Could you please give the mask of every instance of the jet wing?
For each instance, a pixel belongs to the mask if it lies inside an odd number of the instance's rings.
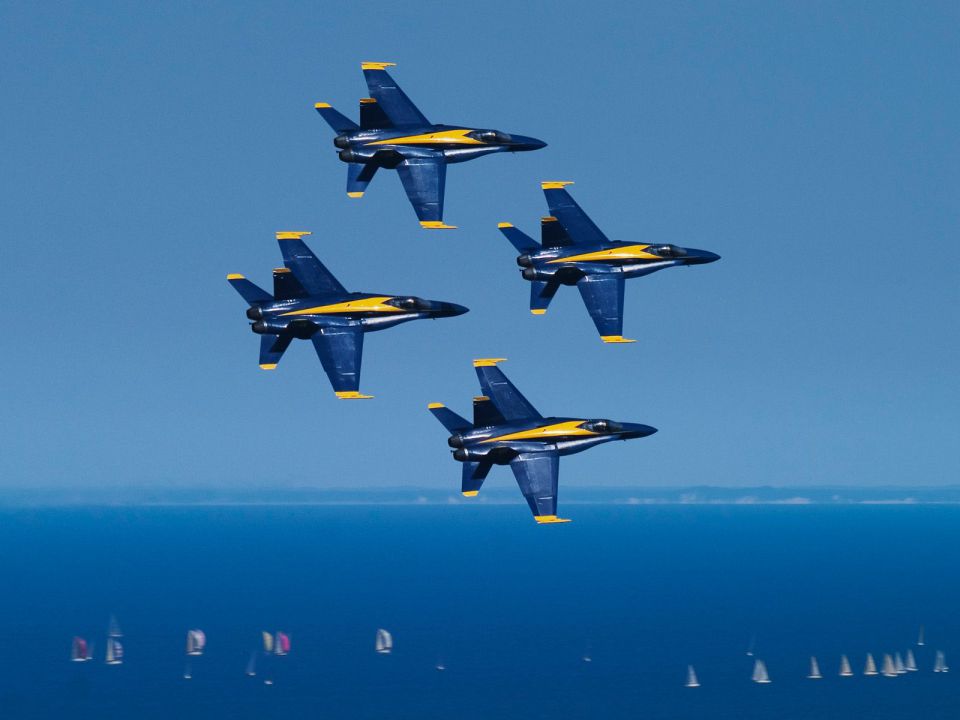
[[[556,218],[567,232],[570,238],[574,244],[596,244],[610,242],[607,238],[563,187],[570,182],[543,182],[541,185],[551,212],[551,216]]]
[[[419,157],[406,159],[397,166],[397,170],[409,200],[422,224],[429,223],[432,227],[443,228],[442,223],[446,169],[446,163],[442,155],[438,153],[432,157]]]
[[[473,361],[484,396],[488,397],[505,421],[510,422],[522,420],[543,418],[540,414],[506,377],[496,364],[499,360],[484,359]]]
[[[622,337],[624,295],[625,282],[623,278],[606,275],[588,275],[578,281],[577,285],[585,305],[601,337],[604,342],[633,342]]]
[[[358,393],[364,334],[360,327],[339,327],[323,328],[316,332],[311,338],[324,369],[338,397],[345,399],[365,399],[371,397]]]
[[[290,269],[300,284],[310,295],[339,294],[347,294],[346,290],[318,259],[300,238],[311,233],[305,232],[277,232],[277,238],[282,253],[285,266]]]
[[[533,453],[520,453],[510,464],[521,491],[538,523],[569,522],[557,517],[557,506],[559,455],[556,451]]]
[[[363,62],[362,68],[365,79],[369,89],[369,94],[376,102],[395,127],[425,127],[431,124],[423,115],[384,68],[396,65],[395,63]]]

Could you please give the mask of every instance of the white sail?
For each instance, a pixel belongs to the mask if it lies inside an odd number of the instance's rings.
[[[110,615],[108,627],[108,637],[115,638],[119,638],[123,636],[123,635],[118,622],[114,615]]]
[[[940,650],[936,650],[935,661],[933,672],[939,673],[943,673],[948,672],[948,668],[946,664],[945,657],[945,653]]]
[[[922,624],[919,628],[917,643],[915,643],[919,646],[925,646],[925,638],[924,627]]]
[[[245,672],[247,676],[252,677],[256,675],[256,662],[258,653],[255,651],[251,653],[251,654],[247,664]]]
[[[871,653],[867,653],[864,672],[864,675],[873,676],[878,675],[878,673],[875,661]]]
[[[885,677],[897,677],[897,673],[893,657],[889,654],[884,654],[882,665],[882,675]]]
[[[907,670],[903,660],[900,653],[896,652],[894,656],[894,664],[896,672],[899,675],[906,674]]]
[[[272,653],[274,646],[274,638],[272,634],[263,630],[262,635],[262,639],[264,651],[266,653]]]
[[[842,677],[850,677],[854,675],[851,665],[847,656],[842,654],[841,659],[839,675]]]
[[[908,672],[913,672],[918,670],[916,663],[915,657],[913,653],[912,649],[907,649],[906,653],[905,668]]]
[[[809,679],[822,679],[822,674],[821,674],[817,660],[815,656],[810,656],[810,668],[809,673],[807,677]]]
[[[752,679],[755,683],[763,684],[767,684],[771,682],[764,660],[757,659],[755,662]]]
[[[694,667],[692,665],[688,665],[687,676],[685,687],[692,688],[696,688],[700,686]]]
[[[188,680],[192,679],[192,675],[191,666],[189,660],[186,665],[185,670],[183,676],[184,679]]]
[[[384,654],[388,654],[392,651],[393,645],[392,635],[386,630],[381,628],[377,630],[375,644],[375,649],[377,653]]]
[[[106,652],[105,663],[109,665],[117,665],[122,664],[123,658],[123,649],[121,643],[115,638],[112,637],[107,639],[107,648]]]
[[[193,629],[187,631],[186,648],[186,654],[192,656],[197,656],[202,655],[206,642],[205,633],[201,630],[197,629]]]

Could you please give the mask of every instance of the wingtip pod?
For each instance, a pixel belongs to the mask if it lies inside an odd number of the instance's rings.
[[[505,358],[485,358],[483,359],[476,359],[472,362],[474,367],[491,367],[495,366],[499,363],[508,360]]]
[[[541,189],[545,190],[552,189],[561,189],[568,185],[575,184],[571,181],[541,181]]]
[[[375,396],[363,394],[357,391],[339,391],[334,393],[339,399],[350,400],[371,399]]]
[[[442,221],[420,221],[421,227],[425,229],[457,229],[457,226],[449,225],[446,224]]]
[[[619,335],[613,335],[611,336],[601,336],[602,341],[607,344],[614,344],[635,343],[636,340],[623,337]]]
[[[567,523],[572,520],[565,518],[561,518],[556,515],[542,515],[540,516],[534,516],[534,518],[538,524],[550,524]]]
[[[383,62],[361,61],[361,70],[384,70],[388,67],[395,67],[397,63],[389,62]]]
[[[304,237],[313,234],[309,231],[278,231],[276,234],[276,240],[298,240]]]

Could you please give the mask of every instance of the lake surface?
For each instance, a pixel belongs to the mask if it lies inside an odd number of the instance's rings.
[[[0,510],[0,624],[6,648],[0,659],[0,715],[12,718],[261,718],[265,717],[436,718],[850,718],[960,718],[959,673],[931,673],[936,648],[960,664],[960,508],[949,506],[647,506],[565,505],[566,525],[536,527],[524,505],[497,506],[158,507]],[[862,676],[865,653],[903,652],[912,645],[921,670],[895,679]],[[263,630],[289,632],[293,650],[286,658],[260,658],[256,678],[243,674]],[[108,668],[102,662],[107,620],[113,612],[124,629],[125,664]],[[208,636],[207,652],[192,661],[193,680],[183,680],[185,631],[201,627]],[[757,656],[766,661],[773,683],[763,687],[749,681],[753,660],[744,652],[755,635]],[[69,663],[70,638],[77,633],[96,644],[95,662]],[[392,656],[373,653],[376,628],[389,628],[396,642]],[[810,655],[817,655],[825,677],[817,682],[805,679]],[[840,653],[848,653],[858,676],[837,678]],[[703,687],[683,688],[687,664],[694,664]],[[919,625],[926,626],[927,645],[914,647]]]

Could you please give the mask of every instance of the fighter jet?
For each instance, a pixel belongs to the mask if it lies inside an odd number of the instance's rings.
[[[337,134],[333,142],[343,162],[348,163],[347,193],[350,198],[360,198],[379,168],[396,169],[422,226],[427,229],[455,229],[443,222],[444,190],[447,164],[461,162],[492,153],[528,151],[543,148],[547,144],[535,138],[509,134],[497,130],[431,123],[410,100],[385,69],[396,63],[364,61],[361,65],[371,97],[360,99],[360,122],[359,126],[323,101],[315,104],[316,110]]]
[[[521,491],[538,524],[568,522],[557,515],[559,456],[574,454],[605,442],[645,437],[657,432],[656,428],[647,425],[606,420],[563,417],[543,417],[516,388],[496,365],[504,358],[474,360],[474,364],[483,395],[474,398],[473,424],[439,403],[431,403],[427,407],[451,434],[448,440],[454,459],[462,463],[462,494],[467,497],[476,497],[493,464],[510,465]]]
[[[644,244],[609,240],[583,211],[564,188],[572,183],[564,181],[541,182],[551,215],[541,218],[541,245],[509,223],[501,223],[497,226],[520,254],[517,259],[523,278],[531,282],[530,311],[535,315],[545,315],[550,302],[561,285],[576,286],[604,343],[627,343],[635,341],[623,337],[624,281],[629,278],[640,277],[668,267],[700,265],[717,261],[721,256],[708,251],[665,244]]]
[[[273,269],[273,296],[239,274],[229,274],[226,279],[250,306],[246,312],[253,332],[261,336],[260,369],[273,370],[294,338],[311,340],[338,399],[368,399],[372,397],[358,392],[364,333],[385,329],[411,320],[452,317],[466,313],[469,309],[456,304],[422,299],[418,297],[380,293],[349,293],[317,258],[301,239],[310,232],[278,232],[276,236],[283,256],[284,267]]]

